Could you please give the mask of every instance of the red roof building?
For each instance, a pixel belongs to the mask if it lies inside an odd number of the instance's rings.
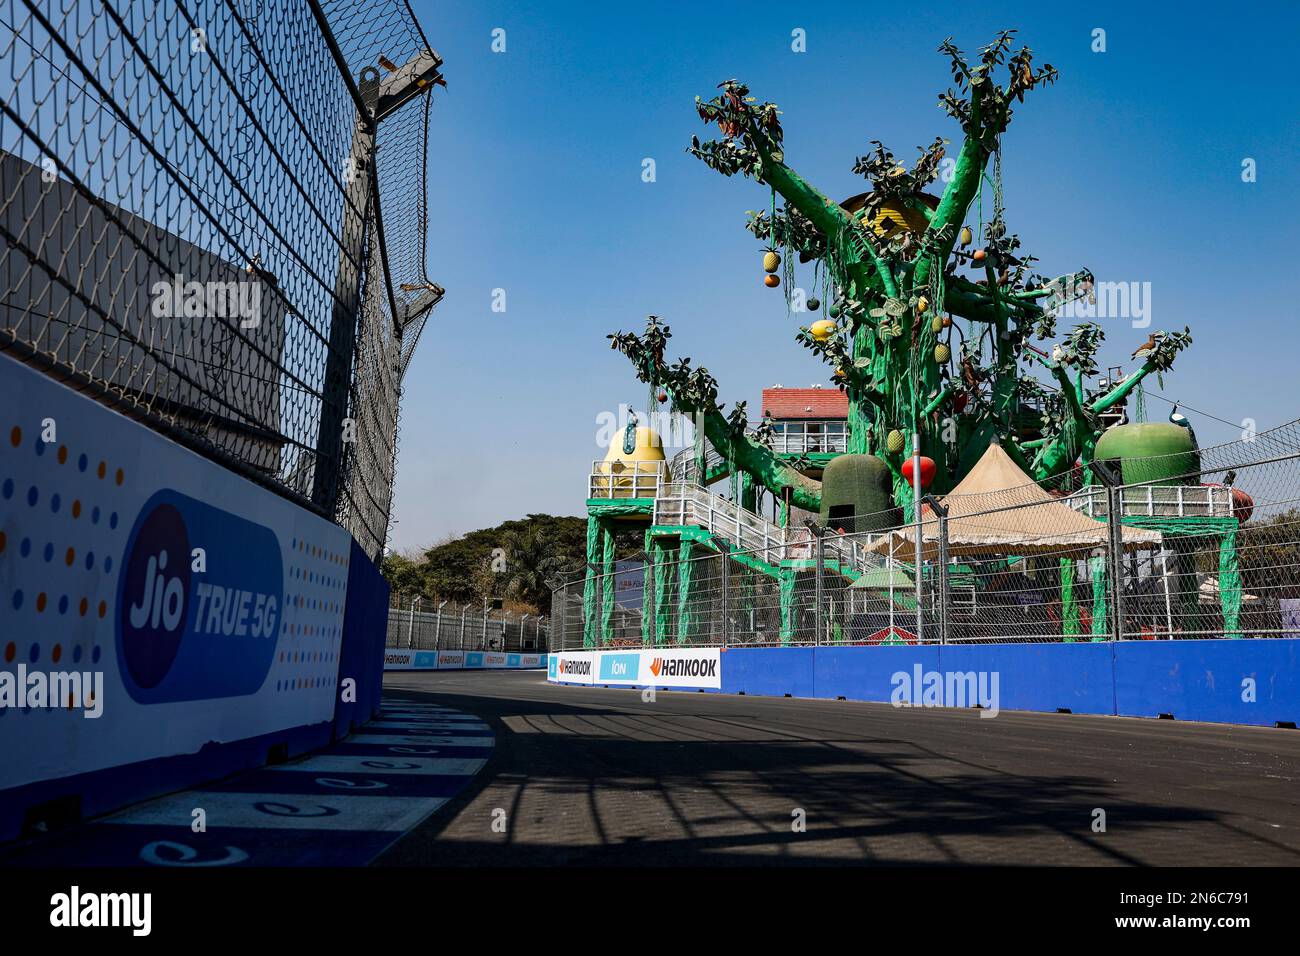
[[[812,419],[845,421],[848,416],[848,400],[846,394],[837,389],[819,387],[799,388],[789,388],[776,386],[762,390],[762,413],[776,421],[805,420]]]
[[[847,395],[837,389],[813,386],[808,388],[789,388],[776,386],[762,390],[761,414],[773,421],[773,451],[786,455],[843,453],[846,449],[848,406]]]

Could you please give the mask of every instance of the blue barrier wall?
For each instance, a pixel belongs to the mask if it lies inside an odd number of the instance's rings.
[[[1074,713],[1114,714],[1114,644],[1083,642],[1047,644],[990,644],[946,645],[940,648],[938,670],[944,671],[997,673],[999,677],[999,695],[1001,709],[1049,712],[1067,710]]]
[[[356,726],[368,720],[379,711],[384,665],[384,645],[389,609],[389,584],[354,539],[351,546],[338,675],[339,683],[352,678],[355,682],[356,702],[336,700],[334,733],[336,740],[345,736]]]
[[[895,674],[980,674],[997,676],[997,707],[1006,710],[1156,717],[1167,714],[1182,720],[1273,726],[1300,723],[1300,638],[953,645],[760,648],[732,647],[721,653],[721,693],[888,702],[892,697]],[[666,682],[656,685],[666,689],[696,690]]]
[[[939,648],[934,646],[891,645],[872,647],[832,647],[815,649],[813,672],[815,696],[820,697],[878,701],[889,701],[892,690],[891,676],[897,672],[912,673],[918,663],[924,671],[937,669],[939,661]],[[864,650],[871,652],[866,654],[858,653]]]
[[[0,478],[7,490],[0,505],[0,528],[9,546],[0,547],[0,841],[16,836],[25,823],[93,816],[130,803],[315,749],[375,707],[381,676],[387,593],[377,572],[342,528],[0,353],[0,409],[6,441],[0,444]],[[58,443],[48,443],[21,411],[34,407],[59,422]],[[358,703],[343,715],[338,712],[340,677],[357,677]]]
[[[1235,640],[1198,640],[1167,642],[1119,642],[1114,645],[1116,654],[1115,681],[1116,713],[1128,716],[1154,717],[1170,713],[1175,719],[1266,725],[1300,722],[1300,639]],[[1250,687],[1246,679],[1252,679],[1255,701],[1248,701]]]
[[[722,693],[741,693],[764,696],[816,697],[813,672],[814,648],[795,648],[761,648],[729,649],[721,655],[721,673]]]

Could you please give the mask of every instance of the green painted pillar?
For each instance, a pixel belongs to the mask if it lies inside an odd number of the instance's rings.
[[[655,540],[648,528],[644,537],[643,583],[642,606],[641,642],[644,647],[653,643],[653,635],[655,607],[655,563],[653,557]]]
[[[1080,610],[1075,592],[1076,562],[1075,558],[1060,558],[1060,584],[1062,632],[1064,641],[1073,641],[1081,632]]]
[[[739,473],[740,491],[739,502],[741,507],[752,513],[756,513],[758,506],[758,489],[754,481],[747,472],[742,471]]]
[[[1092,632],[1093,640],[1105,640],[1109,634],[1107,589],[1108,585],[1107,560],[1106,555],[1096,555],[1088,558],[1093,591]]]
[[[1240,638],[1241,583],[1236,542],[1237,530],[1233,529],[1224,533],[1220,538],[1219,549],[1219,588],[1223,619],[1223,632],[1225,637]]]
[[[592,648],[596,646],[597,623],[600,613],[598,594],[599,581],[598,576],[601,563],[601,534],[600,519],[594,515],[589,515],[587,526],[586,567],[583,596],[583,648]]]
[[[678,588],[677,599],[678,608],[676,642],[680,644],[688,642],[691,635],[691,608],[694,597],[692,593],[692,581],[693,563],[691,559],[692,546],[688,540],[682,540],[679,548],[677,560],[677,584]]]
[[[607,645],[613,642],[613,614],[615,606],[616,589],[615,570],[615,546],[614,523],[609,519],[601,519],[602,582],[601,645]]]
[[[795,632],[795,613],[794,602],[797,573],[794,568],[777,568],[779,588],[780,612],[780,638],[782,645],[789,645],[793,639]]]
[[[671,609],[671,603],[669,599],[671,581],[674,573],[674,563],[668,559],[667,550],[660,541],[656,539],[653,552],[655,562],[654,643],[659,646],[668,643]]]
[[[705,485],[707,458],[705,440],[705,429],[703,417],[697,413],[694,426],[694,450],[695,484],[702,487]]]

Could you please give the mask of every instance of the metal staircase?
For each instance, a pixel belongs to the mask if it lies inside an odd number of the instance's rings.
[[[660,526],[697,526],[729,543],[733,549],[748,553],[757,560],[774,568],[783,562],[816,560],[816,542],[810,530],[784,528],[692,483],[674,481],[660,486],[654,509],[654,524]],[[838,537],[832,534],[824,538],[823,561],[837,564],[845,571],[860,572],[882,563],[882,558],[867,551],[875,536]]]

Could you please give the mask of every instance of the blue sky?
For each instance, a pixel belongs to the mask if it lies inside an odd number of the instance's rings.
[[[1005,26],[1062,73],[1058,84],[1028,97],[1003,140],[1004,189],[1010,227],[1050,275],[1089,266],[1101,281],[1151,282],[1152,329],[1191,326],[1195,342],[1156,391],[1233,422],[1252,416],[1261,428],[1299,416],[1293,239],[1300,222],[1300,128],[1291,69],[1300,43],[1300,5],[1234,4],[1231,15],[1193,13],[1186,4],[977,4],[747,3],[743,5],[412,2],[450,86],[435,93],[430,165],[431,277],[447,289],[406,376],[392,546],[403,550],[531,512],[582,514],[586,473],[597,447],[597,415],[645,399],[626,359],[608,349],[607,332],[639,328],[651,311],[671,324],[675,349],[716,374],[723,402],[749,399],[752,412],[764,385],[826,382],[826,368],[792,340],[801,323],[761,281],[761,246],[744,230],[745,210],[765,207],[769,194],[752,180],[723,178],[683,152],[693,133],[706,137],[692,102],[734,76],[783,109],[787,162],[825,192],[842,198],[866,188],[850,166],[878,138],[908,162],[938,134],[959,142],[959,130],[935,102],[951,78],[937,46],[947,35],[970,54]],[[1128,355],[1147,335],[1124,320],[1108,320],[1102,365],[1131,365]],[[1234,439],[1239,431],[1188,411],[1203,444]],[[793,29],[806,30],[807,53],[791,52]],[[1091,52],[1093,29],[1106,30],[1106,53]],[[506,289],[506,312],[492,312],[492,289]],[[505,29],[506,53],[491,52],[493,29]],[[642,160],[655,159],[657,182],[642,182]],[[1257,182],[1242,182],[1242,160],[1257,163]],[[1167,416],[1169,404],[1150,398],[1149,417]]]

